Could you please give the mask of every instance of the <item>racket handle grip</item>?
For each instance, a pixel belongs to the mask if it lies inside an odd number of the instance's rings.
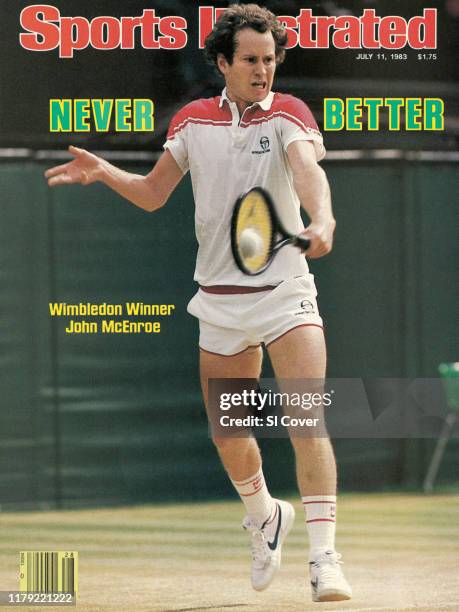
[[[305,251],[309,248],[311,243],[310,239],[306,238],[303,238],[299,236],[295,236],[293,240],[293,245],[300,248],[301,250]]]

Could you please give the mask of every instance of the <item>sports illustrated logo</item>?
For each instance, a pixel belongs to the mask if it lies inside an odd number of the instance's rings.
[[[251,153],[254,154],[260,154],[269,153],[270,151],[270,142],[268,137],[264,136],[263,135],[260,139],[259,143],[261,150],[252,150]]]
[[[104,15],[89,19],[83,16],[62,16],[59,9],[48,4],[35,4],[24,8],[20,15],[20,25],[23,31],[19,35],[20,46],[30,51],[39,52],[58,50],[60,58],[73,58],[75,53],[90,47],[100,51],[118,49],[133,49],[140,43],[144,49],[161,49],[168,50],[184,48],[188,42],[188,23],[185,18],[177,15],[160,17],[153,9],[144,9],[142,15],[117,17]],[[374,9],[365,8],[360,16],[346,14],[334,16],[314,15],[311,9],[300,9],[298,15],[278,16],[278,20],[284,24],[288,38],[286,48],[319,49],[388,49],[395,50],[407,47],[418,50],[437,48],[437,8],[424,8],[422,15],[413,16],[408,19],[399,15],[379,16]],[[225,9],[225,7],[201,6],[198,13],[199,27],[199,48],[204,48],[207,35],[211,32],[215,22]]]
[[[295,315],[299,315],[315,313],[315,307],[313,303],[309,300],[305,299],[300,302],[300,308],[303,309],[299,312],[296,312]]]

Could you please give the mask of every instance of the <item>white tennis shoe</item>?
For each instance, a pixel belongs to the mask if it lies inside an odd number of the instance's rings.
[[[281,560],[281,551],[284,540],[294,523],[295,513],[293,506],[287,502],[279,500],[274,500],[276,504],[276,509],[274,517],[269,523],[265,523],[260,527],[253,522],[247,516],[243,522],[243,528],[247,530],[251,535],[252,565],[251,578],[252,586],[256,591],[261,591],[267,588],[273,579],[280,566]]]
[[[323,602],[349,600],[352,596],[352,589],[345,578],[341,569],[341,555],[331,550],[324,552],[311,562],[309,564],[312,593],[312,600],[315,602]]]

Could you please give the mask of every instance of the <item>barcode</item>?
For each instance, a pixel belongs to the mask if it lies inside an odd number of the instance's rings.
[[[77,593],[78,589],[78,553],[74,551],[22,551],[20,554],[20,591],[43,593]]]

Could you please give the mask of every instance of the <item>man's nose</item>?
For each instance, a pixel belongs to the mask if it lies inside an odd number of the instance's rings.
[[[263,61],[261,60],[259,61],[258,61],[255,67],[256,74],[263,75],[267,74],[266,73],[266,67]]]

